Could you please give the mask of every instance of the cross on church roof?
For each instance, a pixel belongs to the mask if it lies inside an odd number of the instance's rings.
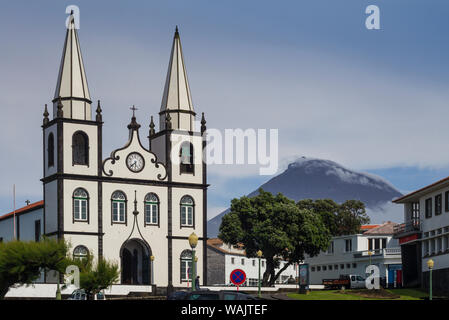
[[[133,105],[133,106],[129,109],[133,111],[133,117],[135,117],[135,111],[139,109],[137,108]]]
[[[140,128],[140,125],[136,122],[135,111],[139,109],[134,106],[134,105],[129,109],[133,111],[133,116],[132,114],[131,122],[128,126],[128,129],[132,130],[136,130]]]

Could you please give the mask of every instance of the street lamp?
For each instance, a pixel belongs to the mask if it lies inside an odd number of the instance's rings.
[[[150,257],[151,269],[151,276],[150,283],[153,284],[154,284],[154,273],[153,266],[154,264],[153,263],[155,258],[152,254]]]
[[[259,299],[261,296],[261,258],[263,254],[261,250],[259,250],[258,249],[257,254],[259,261],[258,278],[258,293]]]
[[[369,257],[370,265],[372,264],[371,261],[371,257],[373,253],[370,249],[368,252]]]
[[[427,265],[430,271],[429,288],[429,299],[432,300],[432,270],[434,266],[434,261],[431,259],[430,258],[427,262]]]
[[[198,237],[193,231],[190,236],[188,238],[189,244],[192,249],[192,273],[191,277],[192,291],[194,291],[195,272],[195,249],[197,245],[198,241]]]

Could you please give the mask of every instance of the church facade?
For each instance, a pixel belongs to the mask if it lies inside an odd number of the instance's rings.
[[[42,233],[48,237],[67,240],[71,245],[71,254],[79,258],[91,253],[96,258],[102,257],[120,264],[120,284],[153,285],[160,287],[186,287],[191,279],[192,253],[188,238],[194,232],[198,237],[198,244],[195,249],[196,269],[202,284],[207,282],[207,256],[206,251],[207,219],[207,167],[202,158],[205,145],[206,124],[203,113],[200,128],[195,128],[196,114],[193,107],[178,29],[175,32],[159,117],[159,130],[157,130],[152,115],[148,131],[144,130],[145,139],[141,139],[139,132],[143,130],[137,121],[134,107],[129,125],[123,129],[123,146],[104,156],[102,144],[103,133],[102,108],[99,101],[93,109],[77,33],[72,15],[67,30],[51,115],[45,105],[43,124],[43,188]]]

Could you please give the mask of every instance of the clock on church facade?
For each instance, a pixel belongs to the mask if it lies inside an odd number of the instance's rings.
[[[70,241],[73,256],[91,254],[95,258],[102,257],[120,263],[120,284],[156,285],[162,287],[186,287],[190,277],[187,271],[191,269],[191,249],[187,238],[193,231],[200,238],[195,252],[198,257],[197,273],[205,284],[207,275],[206,237],[207,195],[206,166],[203,157],[205,122],[203,115],[201,128],[195,128],[195,113],[188,84],[179,34],[177,29],[173,40],[167,78],[159,114],[159,131],[156,131],[152,116],[147,140],[141,140],[139,132],[140,126],[136,118],[136,108],[132,108],[132,116],[127,131],[123,130],[123,145],[104,157],[102,145],[103,133],[102,109],[98,100],[94,120],[91,108],[92,103],[74,20],[71,15],[66,36],[51,116],[45,107],[43,126],[43,139],[44,235]],[[139,113],[144,114],[145,109],[141,106]],[[47,281],[52,282],[51,275],[47,275]]]

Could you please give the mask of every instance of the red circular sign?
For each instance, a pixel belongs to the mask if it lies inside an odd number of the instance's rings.
[[[246,273],[242,270],[240,269],[236,269],[232,271],[230,275],[230,280],[234,285],[239,286],[245,282],[246,278]]]

